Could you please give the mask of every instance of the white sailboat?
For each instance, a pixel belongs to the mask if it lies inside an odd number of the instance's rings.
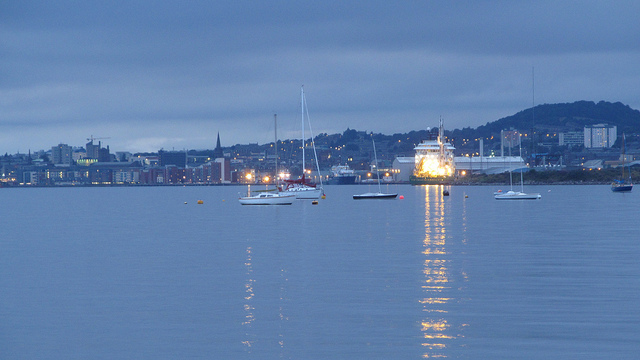
[[[241,205],[292,205],[295,200],[295,195],[285,195],[278,192],[264,192],[260,192],[256,195],[238,198]]]
[[[510,166],[509,171],[510,179],[510,183],[511,187],[509,191],[505,192],[498,191],[494,193],[494,198],[497,200],[536,200],[541,198],[541,195],[538,193],[525,193],[523,186],[523,172],[521,167],[520,169],[521,191],[514,191],[512,183],[512,170]],[[521,143],[521,138],[517,138],[520,145],[520,158],[522,158]],[[510,156],[511,154],[511,143],[510,145]]]
[[[301,101],[302,141],[302,176],[296,180],[284,180],[284,187],[280,189],[282,194],[291,194],[295,195],[296,199],[318,199],[325,194],[322,185],[322,177],[320,177],[320,185],[319,187],[315,184],[308,182],[305,176],[306,167],[305,166],[305,105],[304,88],[301,86]],[[313,133],[311,137],[318,174],[320,173],[315,146],[313,142]],[[311,131],[310,123],[309,121],[309,126]]]
[[[514,191],[512,185],[512,170],[510,165],[509,174],[510,172],[510,183],[511,187],[510,190],[505,193],[501,193],[500,191],[494,193],[494,198],[497,200],[534,200],[541,199],[541,195],[538,193],[525,193],[523,186],[523,172],[521,167],[520,169],[521,191]],[[534,74],[532,68],[532,114],[534,124],[535,122],[535,115],[534,111],[535,107],[535,91]],[[518,138],[520,157],[522,160],[522,151],[520,134],[518,134]],[[511,150],[512,142],[510,139],[509,150],[511,156]]]
[[[292,205],[297,196],[290,194],[284,194],[279,191],[277,187],[278,166],[277,157],[277,115],[274,115],[275,149],[275,169],[276,189],[258,191],[258,194],[252,196],[249,185],[247,197],[240,197],[239,201],[241,205]]]
[[[375,142],[372,136],[373,147],[375,160],[375,164],[377,177],[378,189],[379,191],[376,193],[370,192],[362,194],[357,195],[353,195],[353,199],[394,199],[397,197],[397,193],[382,193],[381,188],[379,172],[378,167],[377,152],[375,146]]]

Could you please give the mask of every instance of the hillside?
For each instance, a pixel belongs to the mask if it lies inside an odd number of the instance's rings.
[[[535,128],[537,133],[552,132],[582,131],[585,125],[604,123],[618,126],[618,133],[640,133],[640,111],[631,108],[619,102],[614,103],[603,101],[597,103],[590,101],[579,101],[572,103],[548,104],[539,105],[522,111],[510,116],[482,125],[475,129],[467,128],[453,130],[446,133],[452,139],[489,137],[499,135],[501,130],[513,128],[525,132]]]
[[[515,114],[478,127],[449,130],[445,132],[448,139],[456,148],[457,155],[472,153],[479,151],[479,143],[475,139],[484,138],[484,151],[498,154],[500,150],[500,131],[507,129],[515,129],[528,134],[535,126],[536,144],[534,149],[529,137],[523,141],[523,155],[528,156],[533,153],[545,153],[548,159],[564,157],[565,164],[578,158],[585,160],[594,158],[594,154],[572,154],[581,150],[558,146],[558,132],[582,131],[585,125],[604,123],[618,126],[618,135],[627,134],[627,150],[640,149],[640,112],[621,103],[581,101],[572,103],[544,104],[521,111]],[[371,139],[372,134],[347,128],[342,134],[320,134],[314,139],[318,152],[318,158],[321,168],[326,168],[339,163],[347,163],[354,169],[367,169],[373,154]],[[435,119],[430,130],[425,129],[389,135],[383,134],[373,134],[377,149],[377,156],[381,162],[388,165],[398,156],[414,156],[414,146],[424,140],[437,138],[437,123]],[[291,164],[300,159],[300,140],[279,140],[278,153],[283,164]],[[252,153],[271,151],[273,143],[260,145],[256,144],[243,145],[238,144],[225,149],[235,156],[247,156]],[[609,158],[617,158],[619,149],[610,154]],[[307,161],[312,161],[313,153],[307,153]]]

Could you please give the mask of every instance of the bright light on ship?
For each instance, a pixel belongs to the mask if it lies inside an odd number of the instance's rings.
[[[421,178],[440,178],[453,176],[455,169],[453,151],[456,149],[444,138],[444,126],[441,118],[437,140],[427,140],[423,141],[413,149],[416,151],[415,160],[414,176]],[[463,139],[468,141],[471,139]]]
[[[425,176],[429,177],[438,176],[451,176],[453,173],[453,168],[447,163],[440,165],[440,162],[437,156],[430,156],[428,155],[423,157],[420,161],[417,173],[418,176]]]

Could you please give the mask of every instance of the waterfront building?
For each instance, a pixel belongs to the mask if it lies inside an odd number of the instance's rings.
[[[219,167],[219,178],[214,182],[223,183],[230,183],[231,181],[231,168],[230,159],[226,158],[222,157],[224,158],[219,158],[215,159],[215,163],[219,164],[218,169]]]
[[[80,160],[86,158],[86,153],[85,149],[80,148],[76,148],[72,153],[72,159],[73,163],[75,163]]]
[[[480,156],[475,157],[461,156],[454,157],[456,171],[462,175],[462,171],[469,174],[473,173],[496,174],[511,171],[516,171],[519,169],[528,168],[523,158],[519,156],[482,157]]]
[[[574,146],[584,146],[584,132],[575,131],[573,132],[565,132],[559,133],[559,145],[562,146],[566,145],[571,147]]]
[[[98,159],[98,151],[100,147],[100,141],[98,145],[95,145],[94,143],[92,138],[85,146],[86,151],[85,156],[85,158],[92,159]]]
[[[393,162],[392,167],[395,171],[392,173],[394,182],[409,182],[415,168],[415,157],[396,157]]]
[[[52,147],[51,151],[52,153],[51,160],[53,164],[58,165],[71,165],[73,162],[73,151],[72,147],[66,144],[61,143],[56,146]]]
[[[105,147],[107,148],[102,148],[100,140],[96,146],[94,143],[94,139],[92,138],[86,145],[86,150],[85,159],[94,159],[100,162],[110,162],[111,158],[109,146]]]
[[[169,151],[159,150],[159,165],[164,166],[173,165],[182,168],[186,168],[187,154],[185,151]]]

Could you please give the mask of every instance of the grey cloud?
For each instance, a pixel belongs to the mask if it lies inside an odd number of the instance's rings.
[[[425,1],[402,3],[383,1],[351,2],[310,2],[288,1],[264,2],[157,1],[63,2],[12,1],[0,3],[0,126],[5,135],[0,136],[0,153],[21,148],[47,148],[72,133],[74,138],[100,133],[111,138],[113,148],[157,145],[200,148],[209,146],[218,130],[229,143],[271,141],[270,137],[261,138],[263,122],[269,123],[274,111],[283,117],[282,134],[295,134],[300,85],[305,84],[316,132],[343,132],[347,127],[392,134],[434,126],[442,114],[448,127],[478,126],[531,106],[531,68],[535,65],[537,103],[585,100],[620,101],[638,109],[640,24],[635,19],[640,7],[636,2],[515,2],[505,1],[461,2]],[[50,138],[39,133],[45,127]]]

